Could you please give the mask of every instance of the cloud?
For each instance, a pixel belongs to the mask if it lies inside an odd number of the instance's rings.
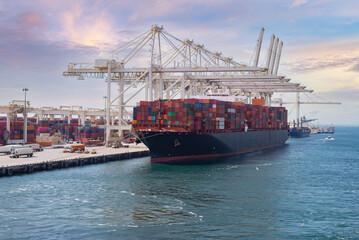
[[[296,61],[288,63],[286,64],[290,65],[291,72],[296,73],[306,73],[316,71],[322,71],[327,69],[340,68],[345,68],[349,65],[351,65],[357,62],[359,62],[359,57],[348,57],[350,58],[345,57],[329,56],[325,58],[307,58],[297,59]],[[349,70],[353,71],[359,71],[359,65],[355,65],[354,67]]]
[[[40,13],[36,12],[30,12],[23,14],[20,19],[23,23],[24,26],[31,29],[39,27],[46,25],[46,23],[43,18],[42,18]]]
[[[213,0],[186,0],[178,1],[156,0],[143,1],[139,0],[135,0],[126,5],[130,13],[127,22],[132,25],[138,24],[142,25],[146,23],[149,19],[155,19],[159,20],[164,18],[166,22],[173,20],[180,21],[184,23],[192,20],[192,25],[194,19],[205,18],[205,22],[202,22],[203,23],[216,19],[216,15],[217,16],[223,12],[219,9],[228,10],[231,8],[225,9],[225,7],[230,3],[232,7],[238,5],[238,2],[234,0],[219,1]],[[160,24],[162,22],[156,22]],[[200,24],[197,20],[196,22]],[[215,12],[213,11],[218,10]]]
[[[292,7],[298,7],[307,3],[309,1],[307,0],[294,0],[292,4]]]
[[[354,65],[349,69],[349,71],[358,72],[359,72],[359,63]]]
[[[334,41],[317,44],[318,43],[294,46],[290,46],[285,54],[288,54],[283,65],[291,72],[295,74],[299,74],[308,73],[327,70],[330,69],[340,69],[343,71],[348,71],[348,66],[353,66],[350,70],[355,71],[355,67],[359,62],[359,42],[355,40],[349,39],[343,39]]]
[[[318,92],[317,93],[317,94],[326,99],[330,99],[333,101],[339,101],[343,104],[341,105],[358,105],[359,107],[359,91],[349,88],[344,88],[344,89],[332,91]]]
[[[54,40],[58,41],[62,39],[73,43],[77,45],[81,45],[102,48],[106,48],[107,45],[110,45],[116,41],[116,28],[114,23],[111,19],[111,15],[104,10],[98,9],[97,13],[93,13],[93,9],[89,9],[85,4],[81,4],[81,2],[75,2],[71,9],[62,12],[58,15],[58,19],[60,27],[60,31]]]

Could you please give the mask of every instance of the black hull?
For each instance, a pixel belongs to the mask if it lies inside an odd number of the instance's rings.
[[[271,130],[269,131],[259,131],[237,132],[225,133],[203,134],[199,134],[191,132],[186,133],[174,132],[158,132],[152,131],[136,132],[137,137],[148,147],[151,153],[151,163],[191,163],[216,158],[230,156],[282,145],[285,143],[289,135],[288,130]]]

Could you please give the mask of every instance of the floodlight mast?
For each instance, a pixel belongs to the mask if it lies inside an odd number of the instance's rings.
[[[26,94],[29,89],[25,88],[23,88],[22,91],[24,91],[25,96],[24,107],[24,115],[23,113],[24,119],[24,123],[23,140],[23,144],[24,146],[27,142],[27,108],[26,104],[27,106]]]

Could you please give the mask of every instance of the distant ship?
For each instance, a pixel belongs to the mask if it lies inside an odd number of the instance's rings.
[[[310,119],[308,120],[304,117],[302,117],[300,121],[295,122],[295,120],[293,120],[293,126],[294,127],[290,128],[289,136],[292,138],[298,138],[309,137],[311,133],[311,129],[303,126],[303,123],[306,123],[317,120],[315,119]]]
[[[309,128],[305,127],[294,127],[290,129],[289,136],[292,138],[296,138],[309,137],[311,132],[311,130]]]
[[[320,128],[317,133],[319,134],[323,133],[330,134],[334,134],[335,130],[335,127],[333,126],[328,127],[323,129]]]

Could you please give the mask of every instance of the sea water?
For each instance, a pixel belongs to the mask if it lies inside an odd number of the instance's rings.
[[[0,239],[235,239],[239,238],[250,239],[359,239],[359,128],[337,128],[332,140],[326,140],[327,135],[320,134],[300,139],[289,139],[285,146],[224,159],[220,163],[205,165],[173,165],[151,164],[149,158],[142,158],[81,167],[42,172],[26,175],[0,178]]]

